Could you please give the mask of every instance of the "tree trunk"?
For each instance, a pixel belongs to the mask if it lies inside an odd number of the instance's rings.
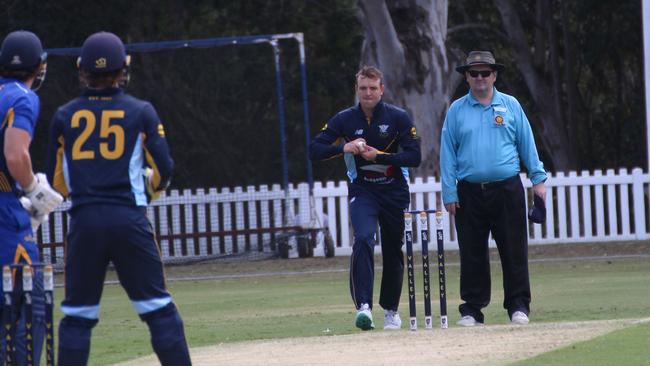
[[[556,75],[549,78],[544,76],[543,71],[534,67],[534,60],[526,40],[525,34],[519,17],[510,0],[494,0],[502,19],[502,23],[505,30],[512,42],[516,64],[523,76],[525,82],[537,107],[537,112],[542,123],[536,131],[541,134],[541,139],[548,153],[551,157],[555,170],[562,171],[575,170],[577,166],[577,156],[575,148],[577,144],[571,143],[567,131],[567,124],[572,122],[564,119],[562,115],[561,101],[554,91],[553,80],[559,80],[560,75]],[[552,17],[546,17],[547,27],[555,27]],[[549,68],[551,73],[560,73],[559,66]]]
[[[456,74],[448,57],[445,42],[447,34],[447,11],[448,5],[446,0],[414,0],[410,1],[390,0],[383,1],[371,0],[359,0],[359,18],[365,29],[365,39],[362,48],[361,63],[375,65],[384,72],[386,89],[385,100],[408,110],[421,137],[423,162],[415,172],[417,176],[428,176],[437,175],[439,171],[440,134],[445,114],[455,89],[461,79],[460,74]]]

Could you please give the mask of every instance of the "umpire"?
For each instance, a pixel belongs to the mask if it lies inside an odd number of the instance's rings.
[[[460,290],[463,302],[459,307],[461,318],[457,324],[463,326],[474,326],[484,323],[484,315],[481,310],[490,303],[491,286],[488,239],[491,232],[496,242],[502,265],[505,297],[503,305],[514,324],[528,324],[531,298],[528,265],[527,227],[524,191],[520,177],[520,159],[524,162],[533,185],[533,193],[544,200],[546,193],[544,183],[547,177],[542,163],[539,159],[530,124],[518,101],[512,96],[499,92],[494,86],[498,73],[504,69],[503,65],[496,63],[492,53],[485,51],[471,51],[467,57],[466,64],[455,68],[459,73],[463,74],[470,88],[470,92],[452,103],[446,116],[441,136],[441,153],[440,160],[443,202],[450,214],[454,215],[458,237],[461,267]]]

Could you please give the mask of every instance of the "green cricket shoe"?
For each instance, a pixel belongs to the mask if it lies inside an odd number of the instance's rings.
[[[372,318],[372,314],[368,304],[362,304],[357,313],[355,319],[355,323],[356,327],[362,330],[370,330],[374,329],[374,323]]]

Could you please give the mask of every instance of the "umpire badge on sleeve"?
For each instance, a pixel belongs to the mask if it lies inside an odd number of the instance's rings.
[[[503,125],[504,121],[504,118],[500,115],[496,115],[495,118],[495,124],[498,125]]]
[[[416,127],[411,127],[410,131],[411,137],[415,139],[418,138],[417,134]]]

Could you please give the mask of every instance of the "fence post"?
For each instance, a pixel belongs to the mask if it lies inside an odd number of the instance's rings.
[[[634,226],[635,238],[639,239],[643,239],[647,237],[647,230],[645,224],[645,202],[643,186],[644,186],[643,175],[642,169],[638,168],[634,168],[632,171],[632,176],[633,180],[632,187],[633,215],[634,213]]]
[[[311,227],[312,222],[316,221],[311,217],[310,202],[310,194],[309,185],[306,183],[300,183],[297,188],[298,194],[298,213],[299,221],[298,225],[305,227]]]

